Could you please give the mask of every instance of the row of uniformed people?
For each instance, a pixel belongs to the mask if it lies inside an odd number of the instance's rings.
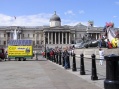
[[[59,49],[53,49],[46,52],[47,59],[49,59],[51,61],[55,62],[60,65],[62,64],[62,66],[66,69],[70,68],[70,54],[67,49],[64,49],[63,51]]]

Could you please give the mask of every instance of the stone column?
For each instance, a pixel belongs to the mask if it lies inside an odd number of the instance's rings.
[[[54,31],[52,34],[52,44],[54,44]]]
[[[60,44],[60,31],[58,34],[58,44]]]
[[[35,46],[36,44],[36,40],[37,34],[35,32]]]
[[[10,41],[12,38],[11,39],[12,36],[12,32],[10,32]]]
[[[8,44],[8,33],[6,31],[6,47]]]
[[[21,38],[22,32],[21,34],[20,32],[20,40]]]
[[[65,43],[67,44],[67,32],[65,34],[66,36],[65,41],[66,39]]]
[[[63,31],[62,34],[62,44],[64,44],[63,41]]]
[[[46,35],[44,31],[43,38],[44,36],[44,41],[43,41],[45,45],[45,40],[46,36],[44,35]]]
[[[97,39],[97,32],[96,34],[96,41]]]
[[[71,35],[69,31],[69,44],[71,43],[70,41],[71,37],[70,39],[71,36],[70,35]]]
[[[51,35],[51,45],[53,41],[52,40],[53,36],[52,38],[52,31],[50,35]]]
[[[41,43],[41,33],[39,33],[39,46]]]
[[[92,34],[91,32],[91,36],[92,38]]]
[[[49,31],[48,33],[48,45],[49,43]]]
[[[75,34],[73,34],[74,40],[75,42],[76,39]]]
[[[55,45],[56,43],[56,31],[55,33]]]

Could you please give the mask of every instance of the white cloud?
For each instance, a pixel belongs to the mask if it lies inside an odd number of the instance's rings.
[[[118,5],[119,5],[119,1],[118,1],[116,2],[114,3]]]
[[[79,14],[84,14],[85,13],[84,10],[79,10]]]
[[[64,25],[74,26],[80,23],[86,26],[87,26],[87,22],[77,21],[75,21],[63,19],[62,21]]]
[[[0,14],[0,26],[38,26],[49,25],[49,20],[52,14],[46,14],[43,13],[34,15],[22,16],[16,16],[16,20],[14,17],[15,16],[7,16],[9,15]]]
[[[53,14],[49,14],[41,13],[40,14],[32,15],[28,15],[16,16],[16,20],[14,17],[15,16],[4,15],[6,14],[0,14],[0,26],[41,26],[48,25],[49,27],[49,21],[51,17]],[[65,25],[75,26],[76,25],[80,22],[78,21],[69,19],[64,19],[66,18],[60,20],[63,22],[61,22],[62,26]],[[87,22],[81,22],[83,25],[87,25]]]
[[[117,16],[113,16],[113,18],[117,18]]]
[[[64,14],[67,15],[75,15],[73,11],[71,10],[66,11]]]
[[[79,22],[69,22],[71,23],[67,23],[66,25],[73,26],[77,25]]]

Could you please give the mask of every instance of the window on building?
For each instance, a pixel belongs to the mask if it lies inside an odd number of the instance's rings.
[[[24,34],[22,34],[22,37],[24,37]]]
[[[33,38],[35,35],[36,34],[33,34]]]
[[[33,41],[33,45],[35,45],[35,41]]]
[[[29,38],[29,33],[28,36]]]
[[[41,34],[41,37],[43,37],[43,34]]]
[[[4,45],[6,45],[6,41],[4,41]]]
[[[39,44],[39,41],[37,41],[37,44]]]
[[[10,37],[10,33],[5,34],[9,37],[8,38]]]
[[[6,37],[6,34],[4,34],[4,37]]]
[[[81,36],[81,34],[79,34],[79,39]]]
[[[39,34],[37,34],[37,37],[39,37]]]

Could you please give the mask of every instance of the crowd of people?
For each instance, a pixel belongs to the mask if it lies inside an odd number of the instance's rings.
[[[46,58],[54,62],[57,62],[61,60],[62,59],[58,59],[59,54],[61,56],[63,60],[64,68],[66,69],[70,68],[69,60],[69,56],[72,56],[74,52],[74,47],[72,46],[69,47],[63,47],[65,48],[59,47],[51,48],[47,47],[46,49],[46,53],[44,50],[42,53],[43,58],[44,57],[48,57]]]
[[[114,38],[112,42],[110,42],[108,38],[106,41],[102,38],[102,39],[99,40],[98,45],[99,48],[105,47],[109,49],[114,48],[119,48],[119,42],[117,38]]]

